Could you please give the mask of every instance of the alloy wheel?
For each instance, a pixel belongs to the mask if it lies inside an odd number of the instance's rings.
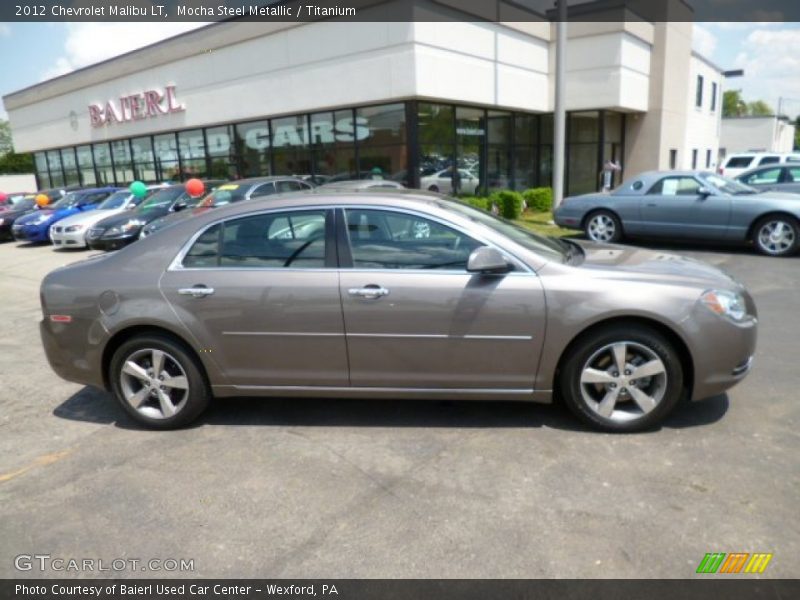
[[[776,219],[767,221],[760,227],[757,238],[759,245],[764,252],[769,254],[776,255],[784,254],[794,247],[796,234],[793,225],[783,220]]]
[[[163,350],[152,348],[144,348],[134,352],[124,360],[119,377],[120,388],[125,399],[139,414],[152,419],[165,419],[175,416],[184,408],[189,397],[189,385],[186,372],[176,358]]]
[[[616,232],[616,225],[611,217],[605,214],[599,214],[592,217],[589,222],[587,228],[588,235],[593,241],[602,242],[608,242],[614,239]]]
[[[586,406],[605,419],[620,423],[638,419],[652,412],[664,398],[668,383],[666,367],[661,359],[653,350],[639,343],[627,341],[622,341],[605,345],[592,354],[581,369],[580,380],[580,390]]]

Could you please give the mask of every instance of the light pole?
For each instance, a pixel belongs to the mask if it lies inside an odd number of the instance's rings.
[[[563,200],[564,194],[564,177],[566,154],[566,140],[565,81],[565,70],[567,27],[567,0],[556,0],[557,14],[555,72],[554,138],[553,151],[553,209],[557,208]]]

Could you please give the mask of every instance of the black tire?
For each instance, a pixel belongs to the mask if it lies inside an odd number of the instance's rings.
[[[437,185],[432,185],[428,187],[428,191],[435,192],[433,193],[438,193],[439,191],[439,189]]]
[[[800,226],[797,220],[787,215],[771,215],[760,219],[753,228],[752,241],[757,251],[762,254],[775,257],[784,257],[794,255],[800,246]],[[780,241],[769,236],[778,223],[782,228],[783,236],[780,237]]]
[[[186,426],[197,418],[207,407],[212,397],[211,391],[198,361],[181,343],[165,335],[149,334],[135,337],[123,343],[115,352],[110,362],[108,377],[113,393],[126,413],[139,423],[154,429],[174,429]],[[173,415],[163,416],[159,392],[155,391],[145,395],[142,410],[137,410],[126,398],[126,390],[128,394],[135,390],[141,393],[143,388],[147,387],[140,378],[124,374],[122,370],[127,361],[131,360],[138,364],[148,365],[147,352],[152,350],[164,352],[162,373],[167,373],[167,380],[177,381],[179,377],[184,377],[189,386],[186,390],[166,388],[166,395],[171,399],[170,406],[178,407]],[[153,373],[152,380],[156,385],[158,373]],[[162,416],[153,416],[160,411]]]
[[[566,405],[580,420],[596,429],[609,432],[635,432],[649,429],[659,424],[675,407],[683,395],[684,375],[680,359],[674,347],[663,335],[646,326],[615,324],[592,331],[579,338],[571,347],[559,373],[559,389]],[[613,375],[616,371],[612,352],[606,356],[605,351],[610,345],[617,345],[627,343],[626,365],[628,360],[639,366],[656,358],[660,360],[664,373],[638,379],[628,379],[627,371],[621,374],[625,380],[622,384],[581,383],[585,367],[602,363],[605,358],[609,360],[609,371]],[[612,385],[618,390],[612,415],[608,417],[600,414],[601,402],[609,392]],[[639,401],[634,399],[633,394],[641,397],[640,391],[648,399],[658,398],[648,413],[642,410]],[[593,372],[602,371],[602,367],[594,367]],[[647,354],[646,349],[651,355],[647,358],[641,358]],[[635,369],[630,372],[635,376]]]
[[[597,210],[590,213],[586,218],[584,224],[584,233],[589,240],[601,243],[618,243],[623,239],[624,235],[622,224],[618,216],[613,212],[606,210]],[[598,221],[604,223],[606,229],[600,229]]]

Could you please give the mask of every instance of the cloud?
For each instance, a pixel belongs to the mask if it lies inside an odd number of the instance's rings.
[[[781,29],[767,28],[758,28],[749,33],[742,43],[741,49],[734,60],[734,66],[744,69],[745,75],[742,84],[743,95],[749,100],[762,99],[777,109],[778,98],[787,98],[783,107],[792,117],[800,111],[800,30],[796,27],[785,27]]]
[[[716,36],[704,27],[698,24],[694,24],[693,31],[692,48],[697,52],[706,58],[711,59],[713,56],[717,46],[718,41]]]
[[[6,23],[0,23],[0,37],[7,37],[11,36],[12,32],[10,26]]]
[[[41,80],[46,80],[119,55],[208,24],[199,22],[166,22],[162,23],[144,22],[85,22],[83,23],[66,23],[67,34],[63,54],[55,58],[52,65],[42,72]]]

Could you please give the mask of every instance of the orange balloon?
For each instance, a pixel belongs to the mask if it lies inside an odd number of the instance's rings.
[[[192,178],[187,181],[185,185],[186,192],[192,197],[195,198],[203,195],[205,188],[204,182],[201,180],[196,178]]]
[[[50,197],[45,194],[38,194],[35,198],[35,202],[39,207],[43,207],[48,205],[50,201]]]

